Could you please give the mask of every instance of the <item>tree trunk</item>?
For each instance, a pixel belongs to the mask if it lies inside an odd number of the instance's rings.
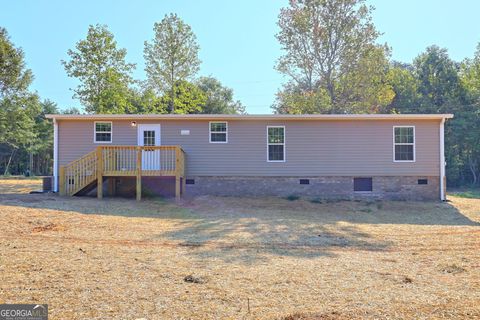
[[[478,180],[476,168],[477,166],[477,161],[469,157],[469,168],[472,174],[473,180],[472,184],[475,185],[477,184],[477,180]]]
[[[13,157],[16,151],[16,149],[13,149],[13,150],[10,156],[6,166],[5,168],[4,175],[7,175],[9,168],[10,165]]]
[[[171,90],[171,105],[170,107],[171,111],[169,111],[173,114],[175,111],[174,101],[175,95],[175,88],[173,83]]]
[[[34,165],[33,152],[30,152],[29,167],[31,177],[32,176],[34,175]]]

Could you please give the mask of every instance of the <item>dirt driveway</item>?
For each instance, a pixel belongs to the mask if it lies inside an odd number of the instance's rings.
[[[480,199],[450,198],[451,202],[334,202],[314,203],[304,200],[291,201],[275,198],[240,198],[200,197],[177,204],[160,200],[146,200],[139,203],[128,199],[63,198],[55,195],[30,195],[24,193],[33,183],[18,184],[16,192],[9,183],[0,181],[0,303],[48,303],[51,319],[329,319],[480,318]]]

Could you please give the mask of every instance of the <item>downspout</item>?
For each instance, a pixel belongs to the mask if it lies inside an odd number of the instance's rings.
[[[58,124],[55,118],[53,120],[54,129],[53,140],[53,171],[54,183],[53,190],[54,192],[58,192]]]
[[[440,123],[440,128],[439,132],[440,136],[440,198],[442,201],[446,201],[445,188],[446,181],[445,176],[445,168],[446,162],[445,164],[444,143],[444,130],[445,118],[442,118],[441,122]]]

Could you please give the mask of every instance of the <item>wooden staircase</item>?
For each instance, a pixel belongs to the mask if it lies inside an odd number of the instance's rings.
[[[73,196],[82,191],[86,187],[97,181],[97,151],[93,151],[72,162],[65,166],[61,166],[59,172],[59,178],[60,194],[63,195]]]
[[[99,146],[95,150],[68,164],[59,168],[59,189],[60,195],[72,196],[85,194],[91,191],[97,186],[97,194],[98,198],[103,198],[103,186],[103,177],[122,177],[135,176],[137,179],[136,188],[137,200],[141,200],[141,176],[173,176],[176,178],[175,185],[175,197],[180,199],[181,191],[185,189],[185,154],[182,148],[178,146],[155,146],[151,147],[131,146]]]

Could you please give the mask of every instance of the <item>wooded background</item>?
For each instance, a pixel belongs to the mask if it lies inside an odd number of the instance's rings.
[[[480,186],[480,43],[472,56],[460,61],[453,61],[449,56],[447,50],[434,45],[427,48],[411,62],[398,62],[391,59],[391,47],[378,43],[379,32],[372,21],[371,14],[374,9],[362,0],[291,0],[288,6],[281,9],[278,20],[279,32],[276,36],[284,52],[273,67],[288,79],[278,91],[272,106],[273,112],[283,114],[424,113],[455,113],[455,118],[447,122],[445,134],[448,186]],[[144,44],[146,80],[133,79],[132,74],[137,65],[126,61],[126,50],[118,47],[113,35],[105,25],[90,25],[85,39],[78,41],[73,49],[68,51],[69,61],[61,61],[68,76],[78,79],[79,84],[74,90],[74,96],[83,105],[81,109],[61,109],[47,97],[43,99],[29,89],[33,76],[32,70],[26,69],[23,50],[12,43],[5,28],[0,28],[0,175],[52,175],[53,131],[51,122],[45,119],[45,114],[52,113],[245,113],[245,108],[240,101],[234,100],[233,90],[224,86],[215,77],[197,77],[201,62],[197,56],[200,48],[192,28],[175,14],[170,14],[154,25],[154,38]]]

